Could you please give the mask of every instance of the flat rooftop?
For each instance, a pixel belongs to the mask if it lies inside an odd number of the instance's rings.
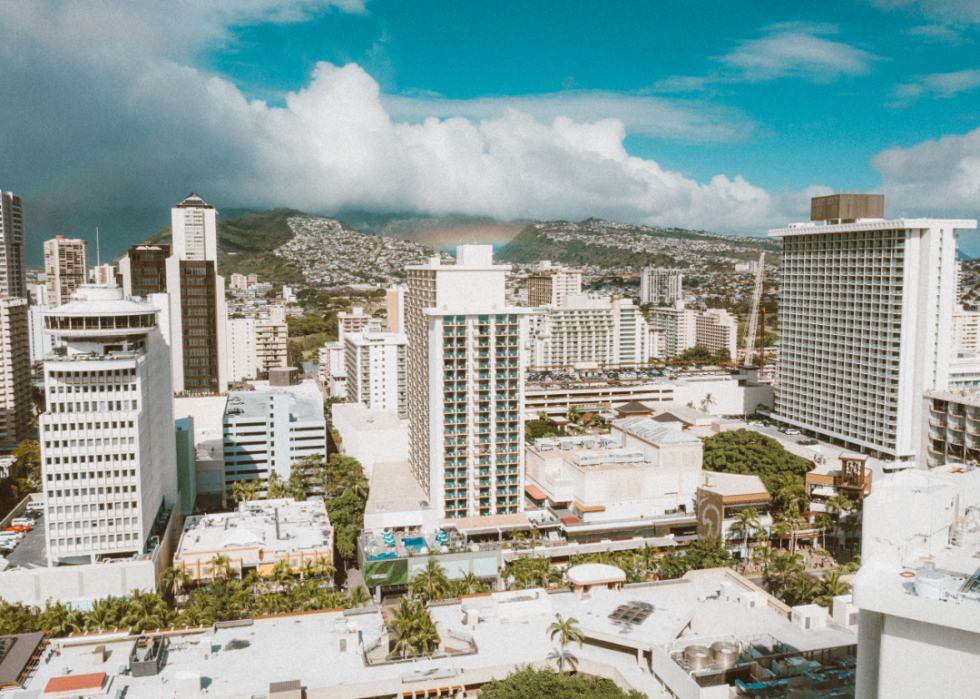
[[[391,512],[416,511],[422,509],[423,505],[428,506],[428,498],[411,472],[409,461],[374,463],[365,514],[373,514]]]
[[[218,551],[228,548],[247,548],[256,546],[263,549],[279,551],[297,551],[328,546],[332,538],[329,518],[323,501],[317,497],[298,503],[289,497],[283,499],[241,502],[239,512],[208,514],[187,517],[176,556],[181,557],[197,553]]]
[[[259,419],[263,421],[268,420],[274,396],[284,396],[287,403],[291,420],[302,421],[310,421],[322,419],[322,401],[315,397],[287,392],[277,392],[271,389],[229,392],[224,416],[236,419]]]
[[[333,415],[342,417],[346,420],[359,432],[394,430],[402,428],[402,422],[394,411],[386,409],[370,409],[361,403],[339,404],[332,405]]]
[[[207,677],[207,695],[213,697],[248,696],[266,691],[272,682],[299,680],[310,699],[337,699],[397,695],[420,689],[468,685],[507,675],[516,666],[553,659],[558,647],[549,639],[548,628],[557,613],[577,619],[586,636],[603,644],[571,645],[568,650],[582,662],[580,669],[599,667],[614,668],[628,684],[652,697],[661,695],[660,682],[636,663],[636,647],[664,655],[663,646],[677,639],[733,634],[744,637],[766,634],[800,651],[856,644],[856,635],[828,621],[827,628],[802,630],[791,624],[786,614],[768,606],[747,607],[718,597],[722,582],[733,582],[731,574],[720,571],[699,571],[687,579],[630,587],[619,592],[600,590],[583,601],[571,593],[550,594],[538,589],[466,598],[462,603],[432,606],[430,614],[443,639],[451,632],[473,636],[478,652],[367,667],[357,646],[359,638],[368,646],[381,637],[383,620],[377,611],[323,612],[259,619],[250,625],[173,637],[159,675],[139,678],[128,675],[114,677],[113,689],[128,687],[126,695],[149,699],[172,699],[178,675]],[[90,645],[66,648],[50,663],[41,663],[25,692],[12,694],[10,699],[27,699],[54,677],[90,673],[93,669],[92,650],[99,641],[94,637]],[[614,622],[609,616],[621,605],[639,601],[653,606],[653,613],[640,625],[630,626]],[[102,670],[114,673],[132,648],[133,640],[106,645],[111,654]],[[464,608],[470,613],[464,627]]]

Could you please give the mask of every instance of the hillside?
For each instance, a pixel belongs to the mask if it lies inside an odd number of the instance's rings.
[[[676,228],[656,228],[611,222],[598,219],[588,219],[579,223],[560,221],[534,223],[526,227],[494,256],[501,262],[532,264],[543,259],[574,266],[590,266],[608,269],[639,268],[650,266],[668,266],[677,268],[696,267],[704,271],[721,271],[730,268],[734,261],[757,259],[759,253],[777,254],[781,246],[768,240],[719,235]]]
[[[286,283],[301,283],[304,279],[301,269],[292,262],[274,254],[275,250],[295,237],[287,222],[289,218],[307,217],[305,213],[290,209],[279,208],[263,212],[249,212],[228,220],[218,220],[218,272],[227,278],[233,273],[247,274],[257,272],[263,281],[276,281]],[[168,227],[156,232],[144,240],[143,244],[172,244],[172,229]],[[234,214],[248,210],[233,210]]]
[[[357,230],[375,235],[409,241],[439,251],[453,253],[459,243],[475,242],[493,245],[497,250],[514,238],[527,224],[522,222],[513,223],[499,222],[486,217],[464,216],[447,216],[437,217],[406,214],[377,214],[361,211],[344,211],[333,216]]]

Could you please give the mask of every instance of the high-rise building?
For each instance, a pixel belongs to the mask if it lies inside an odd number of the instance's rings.
[[[285,368],[289,366],[288,355],[288,329],[285,319],[285,309],[281,306],[271,308],[268,317],[255,319],[254,327],[255,337],[254,341],[255,353],[255,370],[263,378],[268,377],[269,371],[275,368]]]
[[[233,273],[230,277],[230,288],[235,289],[244,290],[247,286],[247,276],[237,273]]]
[[[537,367],[552,366],[570,366],[581,363],[596,363],[602,365],[644,363],[652,356],[648,340],[648,325],[639,309],[628,299],[577,294],[565,296],[559,306],[547,305],[539,307],[531,317],[535,320],[530,343],[530,364]]]
[[[683,301],[675,301],[672,306],[652,308],[648,315],[648,321],[651,327],[660,329],[662,333],[663,353],[665,358],[673,358],[697,344],[697,328],[695,310],[686,308]]]
[[[167,245],[149,245],[139,244],[132,246],[128,252],[120,261],[119,267],[124,293],[129,296],[147,297],[152,294],[167,292],[167,275],[166,262],[171,254],[171,247]]]
[[[914,461],[919,452],[924,391],[946,387],[949,378],[952,313],[955,302],[956,229],[976,228],[976,221],[961,220],[861,218],[861,214],[883,216],[883,200],[873,197],[865,201],[858,195],[836,195],[812,200],[812,222],[770,231],[769,236],[783,238],[779,320],[779,388],[774,402],[778,421],[855,450],[901,461]]]
[[[682,270],[677,269],[655,268],[649,267],[644,269],[641,275],[640,304],[672,304],[683,299],[682,283],[683,275]]]
[[[965,311],[962,305],[957,305],[954,310],[952,318],[953,327],[952,334],[952,342],[957,349],[967,352],[980,352],[980,311]]]
[[[408,417],[406,377],[407,349],[408,339],[404,333],[361,332],[346,334],[345,339],[347,381],[346,383],[348,401],[361,403],[371,409],[389,409],[403,419]]]
[[[200,393],[218,393],[225,390],[228,380],[225,285],[224,278],[217,274],[217,211],[193,193],[171,210],[174,252],[166,261],[167,290],[170,297],[173,337],[172,346],[173,383],[175,392]]]
[[[105,557],[124,557],[147,552],[157,518],[176,503],[178,492],[169,352],[168,303],[165,295],[152,296],[146,303],[125,298],[120,287],[87,285],[78,288],[76,300],[44,312],[45,329],[66,343],[67,356],[45,360],[43,376],[48,409],[40,418],[42,474],[46,510],[45,527],[48,565],[64,562],[94,562]]]
[[[425,264],[407,267],[406,327],[409,338],[408,377],[408,400],[410,416],[410,466],[435,511],[444,517],[487,516],[522,512],[523,506],[522,398],[523,394],[522,325],[520,315],[528,310],[505,306],[505,277],[511,266],[493,264],[491,245],[465,245],[458,247],[455,265],[442,265],[438,256]]]
[[[28,302],[26,298],[3,296],[0,300],[0,445],[15,445],[28,436],[32,413],[30,339],[28,311]]]
[[[722,349],[727,350],[732,361],[736,360],[737,348],[737,341],[738,321],[724,309],[711,309],[695,315],[695,340],[697,345],[703,346],[716,355]]]
[[[567,295],[580,295],[582,291],[582,271],[561,268],[552,266],[550,261],[540,261],[537,272],[530,274],[527,279],[528,301],[528,306],[536,307],[548,304],[560,306]]]
[[[53,336],[44,332],[44,326],[43,313],[53,307],[45,305],[31,305],[28,310],[29,340],[30,359],[31,363],[39,361],[53,352]]]
[[[76,289],[86,283],[87,263],[87,241],[79,239],[67,239],[61,235],[44,242],[44,263],[46,276],[47,296],[48,303],[56,306],[68,303]]]
[[[90,281],[95,284],[103,284],[116,283],[116,266],[109,264],[102,264],[91,269],[90,277]]]
[[[255,318],[236,318],[227,320],[227,329],[226,333],[229,364],[229,381],[234,382],[256,378]]]
[[[338,341],[343,342],[346,334],[368,331],[381,331],[381,320],[363,312],[363,307],[352,307],[351,313],[343,312],[337,313],[338,331]]]
[[[22,199],[20,197],[9,192],[0,191],[0,296],[27,297]]]
[[[397,333],[405,333],[405,322],[404,318],[405,310],[405,295],[407,288],[403,285],[396,285],[386,290],[387,327],[390,332]]]

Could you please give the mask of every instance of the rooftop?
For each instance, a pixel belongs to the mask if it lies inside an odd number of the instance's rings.
[[[237,512],[212,514],[187,517],[176,557],[232,549],[257,547],[264,550],[285,551],[296,551],[329,546],[331,541],[330,521],[323,501],[318,498],[297,502],[290,498],[283,499],[241,502]]]
[[[652,445],[660,446],[675,445],[700,445],[701,441],[698,437],[666,426],[646,417],[634,417],[612,421],[613,426]]]
[[[394,411],[387,409],[370,409],[361,403],[338,403],[331,407],[334,416],[341,416],[351,424],[358,432],[370,431],[396,430],[402,428],[402,423]]]
[[[428,506],[428,498],[411,472],[409,462],[374,463],[369,493],[365,511],[367,515],[385,512],[415,511]]]
[[[303,395],[299,395],[285,391],[281,392],[266,389],[262,390],[229,392],[225,409],[225,417],[235,419],[260,419],[264,421],[269,420],[269,413],[273,406],[273,401],[277,399],[286,401],[291,421],[310,421],[322,419],[322,405],[317,399]]]
[[[717,472],[703,471],[703,477],[704,481],[703,488],[725,496],[738,496],[764,494],[768,497],[768,490],[759,476],[751,475],[732,474],[723,472]]]

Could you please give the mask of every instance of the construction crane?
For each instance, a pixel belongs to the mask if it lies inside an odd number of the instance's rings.
[[[756,334],[758,330],[760,352],[764,350],[764,333],[765,325],[764,321],[760,325],[758,321],[761,314],[764,320],[764,303],[763,305],[764,288],[765,252],[760,254],[752,299],[751,310],[745,337],[745,348],[744,366],[749,367],[753,365],[752,361],[755,348]],[[760,364],[760,377],[762,369]]]

